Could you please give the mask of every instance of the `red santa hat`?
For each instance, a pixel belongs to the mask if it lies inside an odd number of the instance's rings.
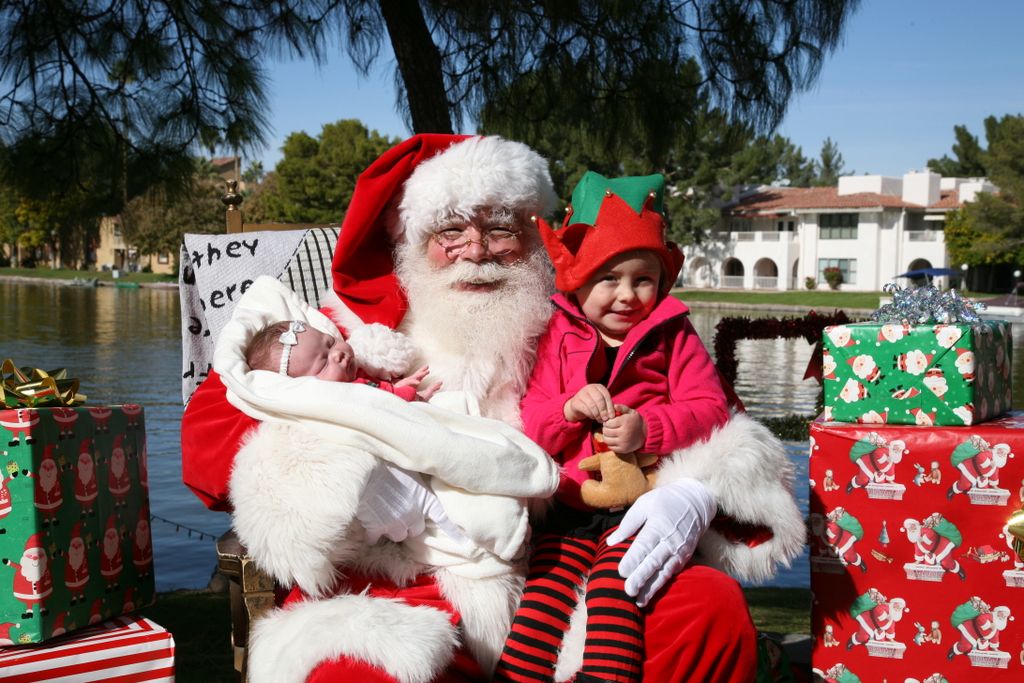
[[[365,323],[378,322],[393,328],[400,322],[409,304],[395,276],[392,253],[393,243],[401,238],[414,243],[426,239],[440,218],[452,215],[468,216],[481,206],[501,206],[538,214],[550,213],[556,201],[546,161],[526,145],[493,136],[477,137],[437,134],[416,135],[384,153],[360,175],[344,219],[332,266],[334,290],[343,303]]]
[[[123,450],[123,442],[124,434],[117,434],[114,438],[113,443],[112,450],[116,450],[121,449]]]
[[[82,521],[78,521],[72,526],[71,537],[72,540],[76,538],[81,538],[82,534],[81,533],[82,525]]]
[[[117,515],[113,513],[109,515],[105,528],[105,533],[113,530],[113,531],[117,532]]]
[[[31,550],[39,550],[45,552],[44,547],[42,544],[42,532],[37,532],[26,540],[24,547],[25,554]]]
[[[79,450],[80,454],[91,454],[91,439],[87,437],[82,439]]]

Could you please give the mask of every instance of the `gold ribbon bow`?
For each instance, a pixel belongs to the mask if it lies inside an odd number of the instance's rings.
[[[83,404],[86,400],[86,396],[78,393],[79,379],[67,378],[67,372],[64,368],[48,371],[36,368],[26,367],[19,369],[11,359],[5,359],[0,367],[2,378],[0,385],[0,397],[6,407],[19,407],[74,406]]]
[[[1007,523],[1007,532],[1012,538],[1012,547],[1021,559],[1024,559],[1024,509],[1013,512]]]

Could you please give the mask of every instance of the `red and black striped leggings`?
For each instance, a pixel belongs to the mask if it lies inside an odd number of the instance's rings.
[[[609,529],[596,540],[552,535],[541,536],[534,550],[523,596],[495,673],[495,681],[552,681],[559,648],[577,602],[578,591],[586,579],[585,601],[587,612],[586,637],[581,671],[609,681],[636,682],[641,680],[643,660],[643,630],[639,608],[624,591],[624,580],[618,575],[618,564],[632,539],[612,547],[607,546],[606,537],[615,529]]]

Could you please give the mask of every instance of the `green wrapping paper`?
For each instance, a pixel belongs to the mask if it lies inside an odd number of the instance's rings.
[[[148,499],[148,480],[144,420],[142,406],[127,404],[120,406],[21,408],[0,410],[0,596],[0,643],[34,643],[152,604],[155,591]]]
[[[823,385],[826,420],[842,422],[910,424],[948,426],[972,425],[999,416],[1010,409],[1012,398],[1012,340],[1009,323],[1002,321],[983,321],[974,323],[912,325],[897,323],[860,323],[827,327],[823,334]]]

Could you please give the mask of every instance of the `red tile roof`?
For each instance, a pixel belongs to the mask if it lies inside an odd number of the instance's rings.
[[[838,195],[838,187],[822,187],[820,188],[771,188],[741,200],[728,211],[733,214],[762,214],[786,210],[882,208],[951,209],[960,206],[957,191],[943,191],[939,202],[928,207],[903,201],[900,196],[865,192],[852,194]]]

